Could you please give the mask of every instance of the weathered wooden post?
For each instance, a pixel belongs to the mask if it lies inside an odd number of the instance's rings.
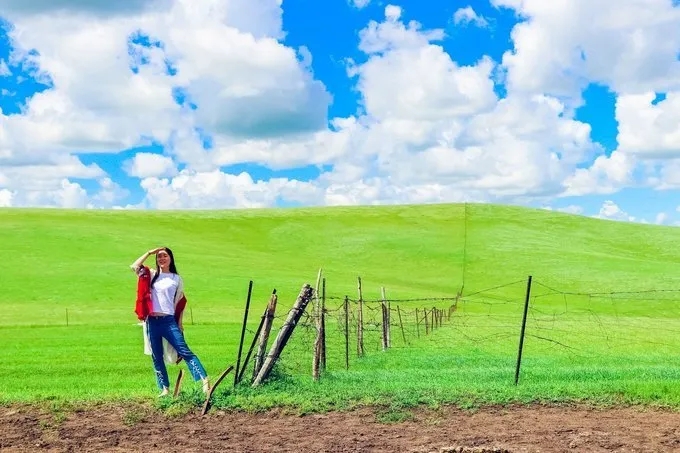
[[[253,383],[253,387],[260,385],[269,374],[285,346],[305,309],[311,300],[314,290],[308,283],[303,285],[294,305],[291,309],[285,322],[278,334],[258,374]]]
[[[423,309],[424,313],[425,331],[426,336],[429,335],[429,331],[428,316],[427,309]]]
[[[260,333],[258,349],[255,358],[253,376],[253,381],[261,369],[261,368],[264,361],[266,349],[275,313],[277,301],[276,289],[274,289],[271,296],[265,311],[265,320],[262,329]]]
[[[419,311],[417,307],[415,310],[416,324],[417,339],[418,338],[420,338],[419,331]]]
[[[391,346],[390,329],[391,331],[390,314],[390,308],[389,304],[386,299],[385,288],[381,286],[381,292],[382,300],[385,312],[385,319],[384,321],[386,326],[385,329],[385,334],[386,338],[385,343],[385,348],[390,348]]]

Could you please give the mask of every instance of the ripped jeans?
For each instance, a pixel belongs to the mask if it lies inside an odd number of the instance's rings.
[[[202,364],[197,356],[191,351],[186,342],[183,334],[173,316],[156,317],[150,316],[147,319],[147,332],[152,352],[152,359],[158,386],[161,389],[169,387],[169,380],[166,366],[163,357],[163,344],[162,339],[165,338],[175,349],[180,357],[185,361],[194,381],[206,378],[207,374]]]

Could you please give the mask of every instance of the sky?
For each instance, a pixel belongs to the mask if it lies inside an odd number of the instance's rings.
[[[3,0],[0,4],[0,207],[42,207],[143,209],[193,209],[471,202],[514,204],[624,221],[680,225],[680,0],[393,0],[124,0]]]

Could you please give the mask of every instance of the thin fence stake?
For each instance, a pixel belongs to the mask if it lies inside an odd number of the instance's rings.
[[[362,289],[361,278],[357,276],[358,284],[358,294],[359,298],[358,303],[358,315],[357,338],[357,355],[363,356],[364,352],[363,333],[363,304]]]
[[[345,312],[345,365],[347,371],[349,367],[349,300],[348,296],[345,296],[345,308],[344,306]]]
[[[326,290],[326,279],[327,278],[323,277],[322,282],[322,288],[321,324],[321,336],[322,340],[321,345],[321,364],[322,370],[326,371],[326,343],[325,320],[325,312]]]
[[[515,385],[519,384],[518,383],[521,361],[523,349],[523,345],[525,332],[526,321],[530,296],[531,287],[532,279],[531,275],[528,277],[526,294],[524,307],[520,337],[518,354],[516,366],[515,377]]]
[[[254,335],[242,367],[238,376],[238,382],[241,382],[246,368],[248,364],[255,345],[258,340],[261,330],[265,322],[266,317],[267,313],[267,307],[265,309],[258,327]]]
[[[406,338],[401,315],[399,305],[397,305],[398,313],[402,334],[405,346],[407,343]]]
[[[249,285],[246,304],[242,328],[238,353],[237,364],[236,369],[234,375],[234,388],[237,384],[240,371],[240,367],[241,357],[246,328],[248,315],[252,292],[253,282],[254,281],[250,280]]]
[[[68,328],[69,324],[68,309],[67,308],[65,309],[66,313],[66,325]]]
[[[316,336],[313,349],[312,370],[312,375],[314,382],[319,379],[321,355],[321,312],[319,292],[319,287],[321,283],[322,268],[319,269],[314,290],[314,300],[315,300],[313,313],[316,326]]]

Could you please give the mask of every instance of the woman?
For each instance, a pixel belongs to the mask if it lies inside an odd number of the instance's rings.
[[[147,252],[137,259],[130,267],[140,278],[145,275],[150,278],[148,309],[148,314],[143,315],[147,336],[149,343],[158,386],[161,390],[160,396],[165,396],[169,394],[169,380],[164,358],[163,338],[165,339],[186,363],[194,381],[202,380],[204,393],[209,391],[208,375],[199,359],[189,348],[184,338],[181,318],[182,310],[176,310],[180,301],[185,302],[183,287],[183,281],[177,271],[172,251],[166,247],[160,247]],[[156,269],[151,269],[142,263],[151,255],[156,255]]]

